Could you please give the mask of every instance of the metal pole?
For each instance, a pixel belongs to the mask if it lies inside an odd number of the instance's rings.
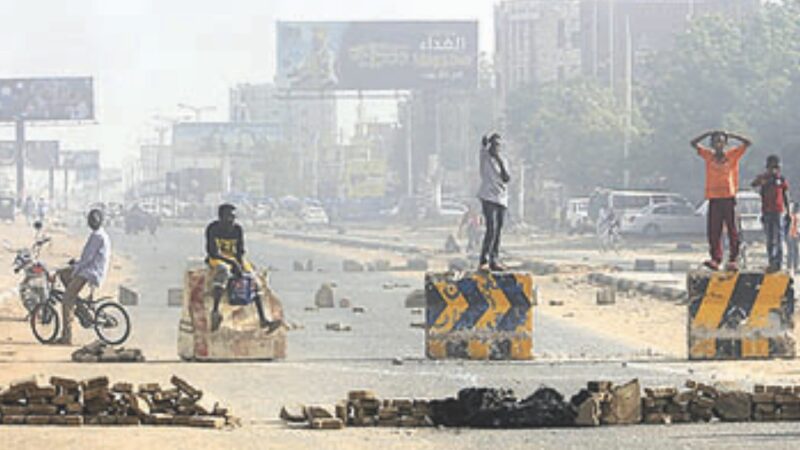
[[[16,188],[17,200],[21,205],[25,194],[25,172],[24,168],[25,164],[25,125],[23,119],[18,119],[15,121],[16,135],[16,153],[15,157],[16,161]]]
[[[68,210],[69,200],[69,174],[68,170],[65,166],[63,171],[64,173],[64,211]]]
[[[626,15],[626,53],[625,76],[625,112],[626,116],[623,155],[623,184],[626,189],[630,187],[630,176],[629,159],[632,122],[632,43],[630,25],[630,17]]]
[[[406,146],[407,168],[407,196],[412,197],[414,193],[413,178],[413,148],[412,131],[413,113],[412,111],[413,107],[412,96],[408,95],[406,103]]]
[[[55,185],[54,187],[55,179],[55,169],[52,165],[48,169],[48,197],[50,205],[52,205],[54,201],[55,193]]]
[[[613,91],[615,83],[614,82],[615,72],[614,68],[615,64],[614,39],[614,32],[615,28],[614,17],[614,0],[610,0],[608,7],[608,22],[609,20],[608,29],[609,62],[609,86]]]

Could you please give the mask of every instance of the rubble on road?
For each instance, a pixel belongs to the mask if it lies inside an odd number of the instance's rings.
[[[145,358],[140,349],[135,349],[120,347],[114,347],[100,341],[95,341],[73,352],[71,358],[73,362],[86,363],[96,363],[100,362],[105,363],[113,362],[117,363],[132,362],[144,362]]]
[[[111,383],[108,377],[100,376],[80,381],[68,378],[52,376],[47,383],[35,376],[14,382],[7,389],[0,389],[0,422],[4,425],[45,425],[78,426],[84,425],[121,426],[149,425],[182,426],[220,429],[226,426],[238,426],[241,421],[232,415],[229,409],[204,397],[203,392],[181,378],[172,375],[169,387],[162,388],[157,382],[139,385],[137,391],[131,383],[123,382]]]
[[[405,300],[405,308],[425,308],[427,303],[426,302],[426,295],[424,289],[417,289],[408,294]]]
[[[315,306],[319,308],[334,308],[334,294],[332,286],[328,283],[323,283],[317,291],[315,295]]]
[[[328,323],[325,325],[325,329],[329,331],[342,332],[347,332],[352,331],[352,327],[343,323],[339,322],[334,322],[332,323]]]
[[[337,403],[332,410],[322,406],[289,405],[282,408],[279,418],[290,423],[300,423],[314,429],[338,429],[345,426],[366,427],[424,427],[431,426],[485,428],[589,427],[640,424],[670,424],[708,422],[715,420],[731,422],[754,421],[800,421],[800,386],[755,386],[753,393],[712,386],[691,380],[687,381],[684,388],[669,386],[641,388],[639,381],[635,379],[617,386],[610,381],[591,381],[567,402],[560,392],[548,387],[542,387],[526,398],[519,400],[511,390],[492,388],[468,388],[460,390],[456,397],[440,399],[379,399],[375,392],[367,390],[351,391],[347,399]]]
[[[342,270],[345,272],[361,272],[365,271],[365,265],[360,262],[353,260],[346,259],[348,260],[343,260],[342,265]]]

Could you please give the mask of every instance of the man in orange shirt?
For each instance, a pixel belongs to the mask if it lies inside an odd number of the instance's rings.
[[[719,131],[708,131],[694,139],[691,144],[705,161],[706,167],[705,196],[708,201],[707,234],[710,250],[710,259],[703,264],[713,270],[718,270],[722,262],[723,252],[721,239],[723,226],[728,230],[729,246],[729,260],[726,270],[738,270],[739,238],[735,215],[736,195],[739,184],[739,161],[751,144],[750,140],[736,134]],[[726,151],[729,137],[739,141],[740,145]],[[711,148],[703,146],[701,142],[710,137]]]

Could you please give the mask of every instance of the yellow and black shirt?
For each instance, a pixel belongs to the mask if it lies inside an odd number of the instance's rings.
[[[240,225],[235,224],[230,228],[226,228],[220,221],[213,221],[206,229],[206,242],[207,262],[213,266],[225,260],[231,260],[241,262],[243,261],[244,249],[243,231]]]

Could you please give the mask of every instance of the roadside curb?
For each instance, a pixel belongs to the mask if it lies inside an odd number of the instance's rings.
[[[636,292],[654,297],[660,300],[671,302],[683,302],[688,301],[688,293],[683,289],[674,288],[660,285],[656,283],[637,281],[595,272],[588,275],[589,282],[598,285],[612,287],[621,292]]]
[[[303,233],[287,232],[274,232],[273,236],[280,239],[295,240],[307,242],[324,243],[375,250],[384,250],[407,253],[423,253],[423,249],[415,245],[403,244],[396,244],[356,238],[320,235],[315,235]]]

